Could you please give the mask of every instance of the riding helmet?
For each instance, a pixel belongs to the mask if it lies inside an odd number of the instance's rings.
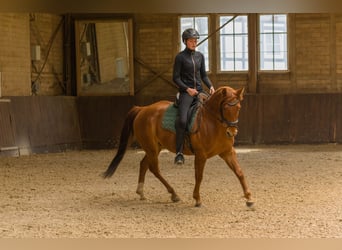
[[[200,37],[199,33],[197,32],[198,31],[192,28],[187,28],[189,29],[184,30],[182,34],[182,40],[184,44],[186,44],[186,40],[192,38],[194,38],[199,39]]]

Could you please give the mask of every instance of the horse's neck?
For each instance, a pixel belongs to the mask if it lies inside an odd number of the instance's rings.
[[[200,108],[202,113],[202,119],[206,121],[211,121],[214,123],[220,123],[220,107],[216,107],[219,105],[213,105],[216,104],[211,101],[213,100],[208,99],[202,104]]]

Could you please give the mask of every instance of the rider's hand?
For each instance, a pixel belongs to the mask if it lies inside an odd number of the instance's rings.
[[[192,88],[187,88],[187,90],[186,90],[189,95],[191,96],[195,96],[199,93],[198,92],[196,89]]]
[[[209,91],[210,95],[214,94],[215,90],[213,86],[211,86]]]

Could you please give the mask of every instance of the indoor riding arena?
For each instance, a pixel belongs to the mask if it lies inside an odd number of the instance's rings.
[[[301,238],[342,238],[342,14],[329,11],[309,12],[295,9],[237,9],[236,13],[228,0],[226,5],[207,9],[175,8],[169,11],[164,7],[155,9],[108,6],[107,11],[79,9],[61,11],[30,9],[25,12],[0,12],[0,31],[3,35],[0,39],[0,238],[108,238],[112,239],[163,238],[201,238],[212,239],[251,238]],[[197,130],[190,132],[185,143],[192,154],[186,153],[184,165],[174,165],[175,152],[163,146],[163,140],[156,136],[146,136],[144,141],[128,140],[127,150],[114,174],[109,178],[102,177],[118,152],[128,126],[128,112],[135,106],[144,107],[165,99],[173,105],[178,89],[173,79],[173,66],[175,57],[184,47],[181,36],[185,28],[195,28],[200,34],[196,50],[203,54],[207,73],[216,91],[212,96],[220,94],[222,89],[242,90],[243,96],[230,106],[241,105],[238,120],[228,123],[224,104],[210,109],[210,114],[216,118],[214,131],[228,130],[226,134],[214,140],[220,150],[236,151],[237,162],[228,160],[229,164],[241,167],[241,172],[226,163],[223,152],[206,159],[198,157],[196,133],[202,134],[202,127],[210,123],[201,112],[211,100],[210,96],[199,108]],[[143,196],[139,171],[150,158],[145,155],[145,142],[154,139],[162,149],[159,155],[159,171],[146,171]],[[145,118],[156,122],[151,125],[136,125],[133,132],[146,133],[155,127],[164,132],[161,123],[153,118]],[[205,166],[199,191],[201,204],[195,199],[197,166],[204,162]],[[159,172],[177,194],[177,200],[158,178]],[[244,193],[242,174],[251,195]],[[167,131],[165,138],[175,138],[175,131]],[[216,138],[215,132],[202,139]],[[238,134],[228,133],[231,126]]]

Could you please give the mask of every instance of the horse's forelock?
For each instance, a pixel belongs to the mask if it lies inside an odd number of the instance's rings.
[[[232,91],[232,89],[228,87],[224,87],[226,88],[223,88],[222,93],[222,95],[224,99],[229,98],[231,98],[234,94]]]
[[[225,100],[230,98],[234,96],[234,94],[233,89],[232,89],[229,87],[219,87],[215,92],[209,99],[210,99],[212,104],[215,103],[221,103],[222,100]]]
[[[225,97],[229,96],[230,90],[229,92],[229,87],[221,87],[214,93],[218,92],[217,93],[224,98],[227,98]]]

